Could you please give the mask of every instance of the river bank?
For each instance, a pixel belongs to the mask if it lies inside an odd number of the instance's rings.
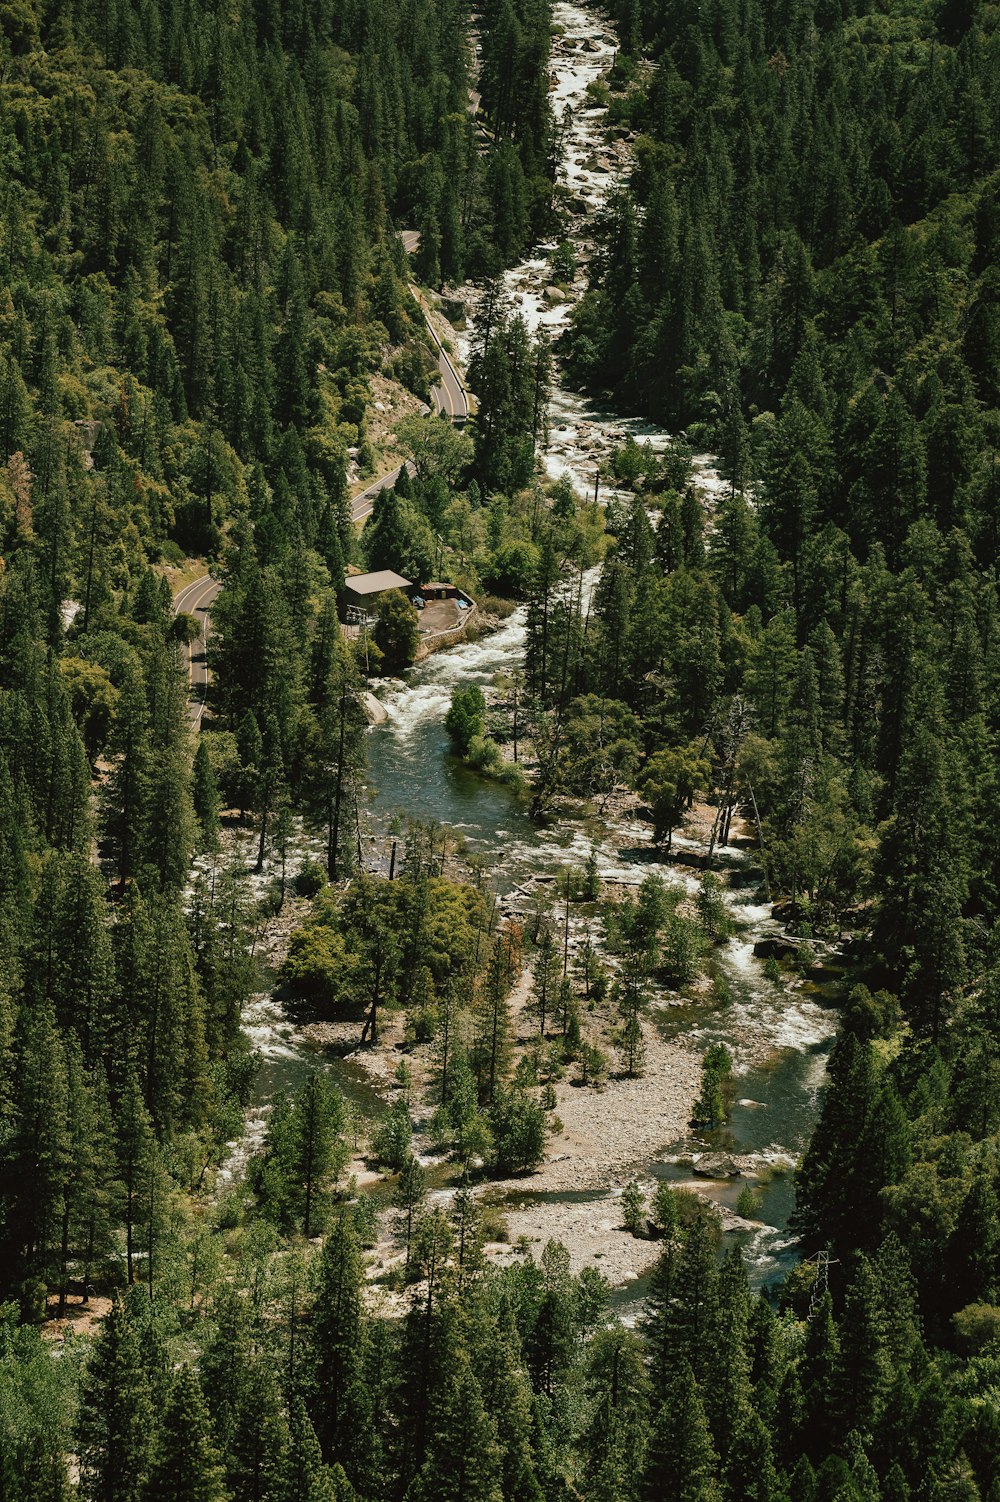
[[[734,825],[730,845],[713,852],[736,933],[712,954],[711,968],[723,983],[706,982],[683,996],[656,991],[646,1026],[646,1069],[639,1080],[611,1078],[601,1090],[574,1084],[570,1075],[554,1082],[557,1129],[536,1175],[483,1186],[480,1192],[506,1220],[506,1238],[490,1243],[493,1259],[539,1252],[551,1236],[567,1245],[574,1267],[592,1263],[629,1297],[641,1298],[641,1274],[656,1255],[656,1244],[632,1237],[621,1224],[620,1195],[629,1178],[672,1180],[714,1200],[741,1239],[755,1284],[780,1275],[795,1258],[787,1225],[794,1192],[788,1176],[769,1175],[767,1164],[793,1162],[805,1148],[815,1119],[834,1022],[829,1000],[796,973],[767,971],[753,949],[778,927],[760,898],[748,833]],[[487,782],[452,756],[443,723],[455,686],[485,688],[524,655],[525,611],[521,607],[489,635],[435,654],[376,691],[381,721],[369,731],[365,865],[382,872],[399,818],[439,824],[486,870],[503,912],[517,912],[569,865],[581,870],[592,851],[605,894],[636,888],[651,870],[692,899],[702,879],[714,810],[695,809],[669,860],[651,845],[650,829],[630,803],[609,803],[602,814],[567,807],[545,822],[531,822],[525,801],[497,782]],[[358,1050],[359,1021],[293,1025],[271,993],[255,998],[248,1021],[253,1039],[266,1055],[251,1123],[259,1135],[274,1088],[295,1088],[312,1068],[325,1068],[365,1115],[399,1096],[396,1068],[404,1056],[412,1075],[410,1090],[417,1146],[434,1174],[436,1196],[454,1193],[453,1172],[435,1154],[427,1132],[429,1049],[403,1050],[402,1019],[389,1016],[378,1049]],[[564,125],[561,188],[574,216],[572,234],[586,259],[586,220],[600,208],[628,150],[605,151],[601,108],[592,105],[589,89],[611,66],[615,42],[584,6],[558,3],[553,97]],[[629,435],[662,450],[672,437],[650,425],[605,410],[560,386],[557,371],[550,402],[550,442],[543,461],[550,477],[568,474],[581,495],[593,490],[595,474]],[[704,1048],[722,1041],[735,1057],[738,1097],[726,1128],[699,1138],[687,1130]],[[549,301],[546,246],[506,278],[529,324],[543,323],[553,336],[564,326],[573,301]],[[691,1156],[721,1150],[744,1155],[751,1177],[764,1165],[759,1222],[733,1222],[740,1180],[692,1180]],[[694,484],[709,515],[722,483],[707,454],[696,459]],[[388,1213],[370,1273],[380,1277],[398,1261]],[[571,916],[570,945],[578,944],[591,917]],[[371,1167],[359,1156],[351,1166],[360,1187],[371,1182]],[[524,976],[514,1005],[517,1019],[530,976]],[[518,1024],[523,1049],[531,1029]]]

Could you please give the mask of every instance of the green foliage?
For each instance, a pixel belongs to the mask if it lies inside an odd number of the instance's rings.
[[[743,1186],[737,1199],[736,1206],[737,1214],[745,1218],[753,1220],[758,1218],[760,1210],[760,1197],[750,1184]]]
[[[314,897],[321,891],[327,880],[325,869],[317,862],[308,860],[303,863],[293,879],[293,888],[298,896],[309,898]]]
[[[726,1090],[731,1077],[732,1059],[728,1050],[723,1044],[713,1044],[706,1050],[703,1060],[700,1091],[692,1112],[691,1124],[695,1126],[713,1126],[722,1121],[727,1113]]]
[[[450,707],[445,718],[445,726],[456,754],[463,756],[468,755],[472,741],[484,734],[486,706],[482,691],[476,684],[464,689],[460,687],[453,690]]]
[[[639,724],[635,716],[618,700],[587,695],[571,701],[567,707],[562,729],[564,738],[560,751],[561,771],[567,791],[583,795],[609,795],[619,784],[632,782],[639,762]]]
[[[152,1467],[158,1418],[157,1401],[162,1395],[165,1372],[157,1369],[163,1350],[150,1340],[149,1311],[144,1309],[137,1295],[128,1300],[116,1299],[93,1350],[82,1385],[78,1438],[82,1495],[87,1498],[110,1497],[120,1502],[141,1498]]]
[[[722,943],[732,936],[736,929],[736,924],[725,902],[720,881],[710,872],[705,875],[697,896],[699,920],[710,938],[717,944]]]
[[[474,428],[475,453],[474,476],[487,497],[495,492],[509,494],[528,485],[533,477],[536,448],[545,435],[550,363],[549,348],[542,333],[532,339],[522,316],[511,312],[509,296],[501,280],[490,282],[481,298],[475,321],[476,336],[469,364],[469,380],[477,395],[478,403]]]
[[[307,1239],[324,1228],[329,1215],[332,1195],[350,1155],[346,1133],[347,1111],[341,1094],[319,1071],[310,1074],[301,1092],[292,1101],[280,1093],[273,1101],[262,1153],[248,1164],[247,1179],[258,1200],[262,1214],[287,1234],[299,1230]]]
[[[414,662],[419,642],[419,615],[416,608],[401,590],[392,590],[380,597],[378,616],[373,633],[375,642],[382,654],[383,668],[387,673],[400,673]]]
[[[289,941],[288,952],[282,967],[282,978],[297,993],[317,1003],[328,1005],[334,1004],[349,994],[350,972],[346,949],[341,935],[326,925],[316,924],[308,928],[294,931]]]
[[[514,1086],[497,1092],[487,1114],[487,1119],[493,1143],[492,1170],[501,1177],[529,1172],[541,1162],[544,1152],[546,1133],[545,1113],[538,1102],[522,1089]]]
[[[516,792],[521,791],[525,784],[524,774],[519,767],[505,760],[499,745],[490,735],[476,735],[470,741],[467,759],[470,766],[483,775],[506,785]]]
[[[704,782],[708,772],[707,762],[692,742],[688,747],[659,751],[646,762],[641,781],[641,789],[653,816],[654,838],[658,843],[666,840],[667,848],[671,847],[673,831]]]
[[[409,1109],[405,1100],[398,1100],[379,1121],[372,1133],[371,1146],[372,1156],[378,1164],[396,1172],[403,1170],[411,1155],[412,1128]]]
[[[549,100],[550,6],[510,0],[477,16],[483,121],[469,116],[469,16],[447,0],[393,7],[100,5],[6,6],[2,9],[5,275],[0,314],[0,1239],[0,1375],[0,1492],[12,1502],[396,1498],[753,1499],[993,1497],[1000,1463],[996,1415],[1000,1102],[996,977],[997,505],[996,7],[954,1],[885,6],[620,0],[615,70],[590,89],[632,138],[632,168],[606,204],[590,287],[559,353],[569,373],[716,449],[728,485],[703,512],[684,443],[655,456],[629,440],[611,459],[612,478],[635,493],[600,508],[534,476],[545,427],[549,353],[506,304],[499,273],[537,239],[555,245],[553,276],[574,274],[549,175],[560,151]],[[609,1322],[606,1285],[558,1249],[484,1268],[476,1172],[527,1173],[542,1157],[556,1078],[575,1053],[582,1080],[600,1080],[605,1036],[638,1075],[651,985],[687,986],[701,954],[732,931],[723,893],[709,870],[692,917],[656,878],[607,918],[614,986],[583,944],[566,985],[540,928],[531,1005],[552,1045],[515,1071],[511,1003],[522,935],[493,926],[481,891],[443,878],[440,846],[413,834],[397,881],[352,876],[365,727],[357,665],[336,624],[346,562],[356,554],[346,495],[347,449],[370,464],[369,382],[386,360],[425,394],[428,371],[395,224],[420,228],[419,275],[484,284],[472,367],[481,404],[468,436],[425,421],[400,430],[418,470],[380,498],[362,544],[368,561],[419,579],[443,542],[484,582],[526,602],[527,657],[494,734],[529,745],[536,815],[571,797],[641,793],[663,845],[703,794],[716,852],[752,836],[792,931],[852,939],[870,986],[852,989],[796,1193],[803,1249],[832,1255],[789,1278],[780,1314],[758,1303],[700,1199],[659,1185],[648,1215],[663,1238],[640,1333]],[[287,858],[293,810],[323,835],[326,891],[289,946],[289,988],[356,1016],[363,1041],[376,1043],[385,1008],[404,1008],[410,1036],[433,1037],[435,1127],[469,1172],[451,1207],[425,1210],[404,1101],[385,1128],[412,1278],[410,1312],[385,1319],[369,1291],[355,1226],[374,1239],[370,1204],[332,1216],[352,1134],[343,1103],[317,1071],[293,1098],[273,1095],[263,1148],[218,1211],[204,1193],[250,1099],[254,1057],[238,1038],[259,914],[240,882],[213,859],[222,805],[251,821],[259,871]],[[193,747],[180,645],[192,635],[159,567],[197,549],[224,582],[210,633],[212,726]],[[93,1335],[49,1343],[19,1321],[75,1309],[123,1286]],[[456,740],[474,766],[506,766],[476,704]],[[729,1059],[710,1049],[696,1118],[722,1120]],[[392,672],[412,655],[405,600],[378,643]]]
[[[149,1494],[163,1498],[165,1502],[225,1502],[227,1495],[219,1459],[212,1442],[208,1416],[197,1376],[190,1366],[182,1366],[172,1382],[163,1413],[158,1447],[150,1473]]]
[[[635,1235],[644,1234],[646,1227],[646,1200],[636,1180],[630,1180],[622,1192],[622,1217],[625,1228]]]

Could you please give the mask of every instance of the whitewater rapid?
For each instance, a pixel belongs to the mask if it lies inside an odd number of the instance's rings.
[[[507,905],[569,865],[581,868],[593,850],[604,881],[634,889],[651,870],[691,898],[701,884],[689,866],[658,861],[650,847],[648,825],[614,817],[562,818],[541,826],[530,821],[523,801],[498,784],[479,778],[451,757],[443,723],[454,687],[488,686],[523,660],[526,632],[523,606],[488,637],[442,650],[412,670],[404,681],[390,681],[377,688],[388,719],[368,735],[371,828],[366,860],[376,870],[385,866],[390,832],[411,817],[441,824],[491,867],[490,882]],[[777,927],[750,887],[732,885],[723,894],[741,931],[715,953],[715,963],[728,985],[730,1001],[685,1014],[684,1033],[698,1047],[723,1040],[735,1055],[739,1084],[732,1125],[737,1148],[774,1160],[795,1159],[803,1150],[817,1112],[835,1015],[798,978],[769,978],[753,946]],[[574,303],[585,291],[589,233],[617,179],[628,167],[628,142],[605,142],[602,110],[587,92],[611,67],[616,45],[603,20],[589,7],[559,0],[555,7],[552,102],[563,133],[560,181],[575,215],[571,234],[581,263],[571,294],[558,303],[546,294],[551,282],[546,244],[506,275],[511,297],[532,330],[542,326],[554,341],[566,326]],[[550,439],[542,461],[549,478],[568,475],[581,495],[593,493],[595,474],[629,435],[662,451],[672,436],[653,424],[612,412],[564,387],[556,367],[549,405]],[[321,1062],[271,997],[259,997],[247,1021],[268,1068],[249,1126],[259,1141],[269,1088],[289,1086]],[[786,1221],[792,1204],[789,1183],[766,1190],[762,1227],[744,1238],[744,1252],[755,1283],[765,1282],[795,1259]],[[695,460],[695,482],[708,505],[724,485],[709,454]],[[749,861],[746,849],[727,846],[717,852],[720,865],[737,871]],[[459,357],[467,356],[473,327],[454,336]],[[667,1177],[679,1172],[667,1154],[650,1171]],[[676,999],[664,994],[654,999],[654,1016],[676,1006]],[[678,835],[675,846],[692,854],[702,847]],[[720,1204],[732,1197],[732,1187],[719,1186]],[[583,938],[577,919],[573,921],[572,942]]]

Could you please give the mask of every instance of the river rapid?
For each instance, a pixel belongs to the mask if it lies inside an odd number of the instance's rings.
[[[504,787],[473,775],[450,756],[443,722],[454,686],[490,685],[498,672],[510,670],[524,650],[524,610],[518,610],[492,636],[438,653],[379,692],[388,719],[369,733],[370,828],[368,860],[374,868],[384,867],[393,815],[441,823],[491,863],[497,890],[512,904],[529,884],[569,863],[581,867],[593,847],[605,880],[635,887],[651,869],[694,892],[699,881],[688,866],[657,861],[649,843],[648,825],[594,817],[532,823],[521,800]],[[717,867],[730,875],[725,894],[741,931],[715,955],[730,995],[722,1007],[679,1006],[669,996],[655,998],[650,1025],[690,1038],[699,1049],[716,1040],[727,1043],[737,1062],[737,1101],[726,1130],[707,1139],[678,1141],[646,1169],[646,1176],[690,1182],[690,1154],[721,1148],[788,1165],[804,1151],[814,1124],[836,1017],[828,997],[799,978],[769,979],[753,945],[775,929],[769,907],[760,904],[750,851],[734,844],[717,852]],[[561,177],[576,215],[570,235],[586,265],[588,221],[599,211],[627,159],[627,142],[605,143],[602,112],[588,96],[588,86],[609,71],[615,52],[614,39],[596,8],[559,0],[553,11],[559,35],[554,42],[552,100],[562,135]],[[550,405],[550,441],[543,461],[550,477],[569,475],[580,494],[593,491],[595,471],[628,434],[662,448],[670,435],[646,422],[612,413],[560,385],[556,370]],[[271,998],[260,997],[247,1022],[264,1061],[250,1130],[259,1134],[268,1097],[275,1087],[292,1087],[322,1059],[302,1041]],[[778,1174],[763,1189],[759,1228],[740,1233],[752,1280],[760,1287],[795,1262],[794,1243],[786,1228],[795,1195],[789,1175]],[[543,325],[554,341],[586,284],[582,270],[570,298],[557,302],[545,294],[550,281],[544,245],[506,277],[513,298],[532,329]],[[696,458],[696,483],[709,509],[722,483],[708,454]],[[364,1111],[371,1095],[347,1063],[325,1061]],[[741,1182],[714,1182],[706,1192],[733,1209]],[[700,852],[694,842],[676,838],[680,854]],[[455,337],[460,355],[468,352],[468,331]]]

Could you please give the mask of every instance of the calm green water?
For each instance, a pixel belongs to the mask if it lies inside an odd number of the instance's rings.
[[[381,686],[389,721],[368,734],[370,801],[365,861],[372,870],[387,869],[394,816],[438,823],[491,862],[495,890],[505,894],[536,873],[553,873],[569,861],[582,866],[593,843],[605,878],[635,885],[655,864],[642,830],[596,820],[532,824],[522,800],[471,773],[450,756],[443,721],[455,686],[490,685],[497,673],[510,670],[524,653],[524,612],[517,612],[492,637],[438,653],[410,673],[406,682]],[[770,983],[753,954],[753,942],[770,928],[769,909],[754,905],[754,884],[744,851],[726,850],[719,857],[736,878],[727,896],[745,931],[717,957],[731,992],[726,1005],[713,1011],[659,1012],[658,1024],[675,1032],[680,1026],[701,1045],[724,1040],[737,1057],[737,1103],[726,1132],[699,1145],[797,1157],[805,1146],[816,1118],[835,1017],[828,1005],[800,986]],[[565,129],[561,181],[595,213],[601,206],[614,176],[594,159],[602,153],[602,110],[593,107],[587,88],[609,64],[616,46],[597,13],[586,5],[557,0],[555,14],[561,36],[553,56],[554,102]],[[555,382],[550,399],[551,432],[545,465],[550,476],[569,475],[581,494],[593,490],[595,469],[629,434],[660,449],[670,440],[664,430],[605,411]],[[248,1029],[264,1056],[257,1107],[264,1107],[276,1088],[296,1088],[308,1070],[326,1064],[362,1113],[378,1109],[378,1099],[350,1060],[333,1059],[309,1047],[271,1002],[262,1001]],[[794,1201],[791,1179],[774,1179],[763,1195],[763,1229],[743,1236],[753,1279],[766,1283],[795,1259],[786,1224]],[[506,277],[515,303],[532,328],[543,324],[554,339],[568,316],[568,305],[550,306],[543,294],[550,277],[543,248]],[[697,481],[708,501],[725,488],[707,455],[695,462]],[[689,1173],[666,1159],[692,1147],[680,1142],[649,1171],[682,1181]],[[681,866],[659,866],[665,879],[694,891],[698,881]],[[719,1200],[739,1194],[739,1183],[713,1189]],[[616,1296],[623,1306],[643,1291],[638,1284]]]
[[[551,872],[570,861],[581,864],[594,843],[603,875],[638,884],[649,869],[659,869],[666,879],[694,890],[698,881],[686,868],[658,864],[635,828],[592,819],[584,825],[565,821],[539,828],[528,819],[522,802],[505,789],[471,774],[450,756],[443,723],[453,687],[476,682],[486,686],[523,646],[523,626],[518,615],[492,638],[427,660],[406,683],[382,692],[390,720],[369,734],[369,765],[374,794],[371,810],[374,823],[384,830],[397,811],[439,821],[495,863],[502,891],[538,871]],[[684,1183],[691,1173],[667,1160],[674,1155],[707,1148],[797,1158],[807,1145],[816,1117],[836,1016],[829,1004],[800,983],[769,981],[753,952],[753,942],[772,927],[768,907],[756,904],[756,881],[739,879],[747,853],[731,848],[720,855],[736,877],[726,897],[745,930],[717,953],[731,997],[715,1010],[670,1008],[653,1012],[658,1024],[671,1033],[683,1031],[702,1045],[724,1041],[739,1061],[748,1054],[747,1039],[754,1039],[753,1056],[766,1053],[766,1061],[740,1070],[736,1101],[726,1131],[673,1144],[664,1161],[650,1164],[650,1172]],[[792,1176],[776,1177],[762,1190],[761,1230],[741,1235],[753,1281],[759,1285],[781,1275],[795,1260],[795,1246],[786,1229],[795,1199]],[[745,1180],[701,1187],[732,1209]],[[388,837],[375,841],[374,859],[385,864]],[[573,1204],[577,1195],[554,1196]]]

